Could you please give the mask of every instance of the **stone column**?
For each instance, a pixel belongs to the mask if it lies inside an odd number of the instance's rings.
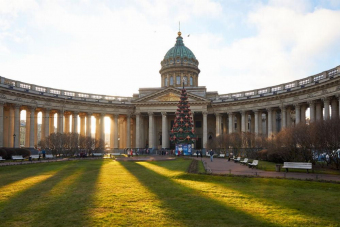
[[[141,147],[140,142],[140,113],[136,113],[136,148],[140,148]]]
[[[126,133],[127,138],[126,141],[126,148],[131,148],[131,115],[129,114],[127,114],[127,126],[126,130],[127,128]]]
[[[267,108],[267,118],[268,116],[267,121],[268,126],[267,130],[269,139],[273,133],[272,130],[273,126],[272,128],[272,116],[273,116],[272,112],[272,108]]]
[[[301,114],[300,112],[301,116],[301,120],[300,118],[301,123],[306,124],[306,111],[307,107],[304,103],[302,106],[301,104]]]
[[[216,121],[216,139],[221,133],[221,114],[219,113],[215,113]]]
[[[294,105],[295,107],[295,125],[296,125],[300,123],[301,119],[300,116],[301,118],[300,108],[300,104],[296,104]]]
[[[9,141],[8,145],[9,147],[13,147],[14,146],[13,142],[14,126],[14,107],[12,104],[9,108],[9,116],[8,120],[9,118],[8,129],[8,135]]]
[[[35,109],[36,109],[35,107],[31,107],[30,110],[30,129],[29,146],[30,148],[34,148],[34,143],[35,141],[34,142],[35,136],[35,123],[37,120],[35,117]]]
[[[316,120],[319,121],[317,120],[322,120],[323,119],[322,116],[322,106],[321,102],[317,102],[316,105]]]
[[[92,132],[91,121],[92,113],[87,113],[86,120],[86,137],[92,137],[91,132]]]
[[[167,114],[166,112],[162,112],[162,148],[167,148],[167,140],[169,140],[167,125],[168,125],[167,122]]]
[[[80,135],[84,137],[85,137],[85,130],[86,132],[85,127],[85,115],[81,114],[83,115],[80,115]]]
[[[263,133],[263,128],[262,130],[263,125],[262,116],[262,112],[260,109],[258,112],[258,133],[261,134]]]
[[[149,112],[148,115],[149,113],[149,148],[153,148],[154,146],[154,132],[153,134],[154,128],[154,121],[153,112]]]
[[[282,126],[282,130],[283,129],[287,127],[287,115],[286,117],[287,113],[286,108],[285,106],[282,106],[281,109]]]
[[[78,133],[78,120],[79,112],[73,112],[72,117],[72,133]]]
[[[310,122],[315,122],[316,118],[315,111],[315,101],[309,101],[308,104],[309,102],[310,114]]]
[[[99,121],[99,131],[100,129],[99,133],[100,139],[103,140],[104,146],[105,148],[105,124],[104,120],[105,114],[103,113],[101,113],[99,119],[98,117]]]
[[[255,133],[255,117],[253,113],[251,113],[250,116],[251,116],[250,121],[251,119],[250,123],[250,127],[249,132],[254,133]]]
[[[65,114],[64,115],[65,120],[64,125],[64,133],[70,133],[70,116],[72,116],[68,113],[67,113]]]
[[[34,135],[34,144],[37,145],[38,143],[38,112],[35,112],[34,116],[35,120]]]
[[[255,131],[255,135],[258,135],[259,133],[259,112],[258,110],[254,110],[254,117],[255,129],[254,133]]]
[[[118,142],[118,120],[119,114],[115,114],[114,117],[114,134],[113,132],[114,136],[114,148],[119,148],[118,145],[119,145]]]
[[[45,109],[45,114],[43,119],[42,119],[44,122],[44,130],[45,134],[43,135],[44,137],[44,139],[49,136],[50,132],[49,130],[50,128],[50,109],[46,108]]]
[[[339,109],[337,105],[338,105],[337,99],[332,99],[331,102],[331,112],[332,110],[331,118],[334,119],[339,119],[339,112],[338,114]]]
[[[330,101],[329,97],[324,98],[322,99],[324,103],[324,120],[326,120],[330,119],[330,108],[329,110]]]
[[[241,111],[240,114],[241,112],[241,132],[246,132],[246,115],[245,111]]]
[[[54,120],[55,112],[50,112],[49,125],[49,135],[53,133],[54,133]]]
[[[59,110],[58,115],[58,130],[56,130],[60,133],[64,133],[63,129],[64,121],[63,123],[64,112],[63,110]]]
[[[208,113],[206,112],[201,113],[203,114],[203,148],[206,148],[207,138],[207,117]]]
[[[4,147],[4,102],[0,101],[0,147]]]
[[[234,127],[233,120],[234,116],[232,112],[229,112],[228,115],[228,125],[229,123],[228,127],[229,125],[228,132],[229,134],[233,133],[234,129],[233,131]]]
[[[20,105],[15,105],[14,114],[14,134],[16,135],[15,140],[14,148],[15,146],[15,148],[19,148],[20,146]]]
[[[26,108],[26,122],[25,137],[25,147],[29,147],[30,143],[30,129],[31,115],[30,108]]]

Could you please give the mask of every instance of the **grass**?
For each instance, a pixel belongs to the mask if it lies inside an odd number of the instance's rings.
[[[325,174],[340,175],[340,171],[335,169],[328,168],[327,169],[325,165],[321,165],[320,163],[317,163],[317,165],[313,165],[313,169],[314,173],[321,174]],[[259,164],[258,169],[264,170],[267,171],[276,171],[276,163],[265,161],[259,161]],[[306,170],[298,169],[289,169],[289,172],[306,172]],[[281,168],[281,172],[285,172],[286,170]],[[283,166],[283,164],[280,165]]]
[[[101,159],[97,160],[87,160],[0,167],[0,226],[340,226],[340,221],[338,201],[340,197],[340,184],[336,184],[294,180],[216,176],[186,173],[191,160],[181,159],[173,161],[147,162],[121,162]],[[202,165],[198,171],[205,170]]]

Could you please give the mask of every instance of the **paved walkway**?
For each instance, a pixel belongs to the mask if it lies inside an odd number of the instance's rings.
[[[233,161],[228,162],[227,159],[218,158],[214,158],[213,162],[210,161],[210,158],[203,158],[202,160],[204,163],[207,170],[214,174],[229,174],[236,175],[257,176],[264,177],[283,178],[306,179],[318,180],[331,181],[336,181],[340,182],[340,175],[318,174],[313,173],[291,172],[285,173],[287,172],[275,172],[267,171],[256,169],[252,169],[247,166],[238,163],[234,163]],[[197,158],[193,158],[201,160],[201,158]]]

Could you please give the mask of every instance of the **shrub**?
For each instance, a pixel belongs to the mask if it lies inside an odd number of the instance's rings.
[[[2,157],[5,159],[11,159],[13,155],[21,155],[25,158],[28,158],[30,155],[31,154],[29,150],[21,148],[2,148],[1,150],[0,148],[0,153],[3,154],[5,154],[6,155]]]

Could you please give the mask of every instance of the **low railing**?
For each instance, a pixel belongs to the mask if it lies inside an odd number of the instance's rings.
[[[319,83],[320,83],[327,80],[325,79],[331,79],[336,76],[340,76],[340,66],[331,69],[315,75],[300,79],[295,81],[282,84],[260,89],[241,92],[235,93],[222,94],[217,96],[213,101],[221,101],[230,99],[232,102],[232,100],[236,100],[240,98],[255,98],[267,95],[290,91],[292,89],[296,89],[303,88],[306,86]]]
[[[3,85],[8,88],[13,89],[17,89],[25,92],[29,92],[34,93],[40,95],[45,95],[50,96],[77,100],[78,99],[82,101],[102,101],[111,103],[114,102],[130,102],[132,99],[132,97],[116,96],[112,96],[93,94],[81,93],[83,92],[68,91],[52,88],[26,83],[19,81],[12,80],[4,77],[0,77],[0,85]]]

